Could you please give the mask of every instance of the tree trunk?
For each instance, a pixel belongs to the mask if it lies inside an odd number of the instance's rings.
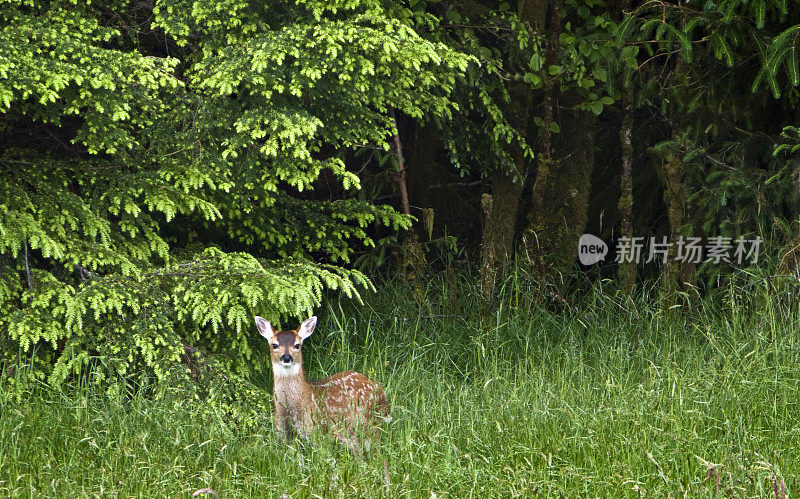
[[[516,172],[495,171],[491,176],[492,184],[492,194],[483,196],[482,205],[484,220],[484,229],[482,247],[481,290],[485,299],[490,298],[495,288],[498,271],[513,257],[515,232],[520,201],[524,186],[524,181],[527,171],[527,159],[522,148],[512,144],[510,154],[516,168]],[[534,96],[533,90],[527,83],[520,81],[513,81],[508,83],[508,89],[511,100],[507,114],[509,123],[527,142]],[[547,9],[549,0],[519,0],[517,14],[520,21],[529,23],[533,28],[540,32],[544,30]]]
[[[661,287],[664,307],[668,309],[677,303],[678,291],[687,291],[692,297],[694,293],[696,263],[691,261],[679,261],[677,257],[679,237],[692,235],[685,229],[689,220],[686,199],[686,191],[685,180],[686,168],[679,151],[672,151],[665,156],[662,165],[662,179],[664,186],[664,197],[667,210],[670,229],[669,243],[672,243],[668,252],[668,257],[662,273],[662,282]],[[677,140],[675,133],[672,138]]]
[[[492,178],[493,195],[484,194],[482,198],[482,207],[484,218],[484,227],[482,249],[481,290],[485,299],[489,299],[495,288],[497,275],[500,270],[513,256],[513,247],[519,202],[523,188],[522,180],[515,182],[513,178],[504,172],[497,172]]]
[[[627,89],[623,98],[623,111],[624,115],[620,129],[621,155],[621,178],[620,182],[621,192],[618,205],[620,220],[620,236],[632,241],[633,233],[632,213],[633,199],[632,171],[633,161],[632,130],[633,126],[633,90]],[[636,261],[621,261],[617,270],[621,288],[626,294],[630,294],[634,287],[636,276]]]
[[[557,115],[561,131],[553,136],[552,150],[553,154],[543,169],[540,161],[534,186],[529,222],[524,243],[535,274],[538,278],[546,280],[561,272],[568,271],[573,264],[577,255],[578,241],[586,226],[588,205],[591,183],[591,175],[594,164],[594,130],[596,119],[592,113],[573,109],[568,105]],[[565,104],[576,104],[581,97],[572,94]]]
[[[409,283],[414,283],[417,295],[421,295],[421,288],[418,284],[417,279],[421,270],[426,266],[425,256],[416,231],[413,226],[401,233],[401,245],[398,265],[404,279]],[[399,134],[399,129],[394,109],[390,108],[389,113],[394,123],[395,130],[393,140],[397,163],[397,172],[395,178],[401,202],[401,210],[403,214],[410,215],[410,205],[406,180],[406,169],[401,140]]]
[[[665,306],[669,307],[676,303],[676,295],[683,272],[682,263],[677,260],[677,243],[680,236],[680,227],[684,224],[685,214],[684,165],[678,154],[672,153],[665,160],[662,165],[663,171],[664,197],[667,210],[670,229],[669,241],[672,245],[669,250],[662,276],[662,294]]]
[[[666,264],[662,272],[662,288],[663,306],[668,310],[677,303],[678,291],[688,291],[693,298],[695,291],[695,263],[690,261],[682,262],[677,260],[678,242],[680,236],[691,236],[687,223],[689,219],[687,206],[685,181],[686,167],[682,158],[683,153],[687,148],[686,127],[683,113],[676,105],[670,111],[669,121],[671,126],[671,138],[674,143],[674,149],[665,154],[662,161],[662,179],[664,186],[664,197],[667,208],[670,230],[670,247]],[[676,62],[673,78],[676,85],[688,86],[685,61],[679,57]]]
[[[529,222],[525,237],[526,254],[536,277],[544,282],[554,275],[569,269],[576,257],[578,240],[586,225],[590,180],[594,162],[594,133],[595,117],[590,113],[573,109],[582,99],[574,92],[560,94],[557,80],[553,77],[546,77],[544,84],[544,95],[541,137],[537,151],[537,168],[535,181],[532,189]],[[560,0],[552,0],[550,16],[550,44],[546,55],[547,65],[557,64],[561,29]],[[556,119],[561,131],[553,135],[551,129]]]
[[[394,109],[390,108],[389,113],[394,125],[394,130],[393,141],[397,158],[397,171],[395,179],[397,184],[401,202],[402,213],[406,215],[410,215],[410,206],[406,181],[406,172],[404,155],[403,154],[402,143],[399,136],[399,129]]]

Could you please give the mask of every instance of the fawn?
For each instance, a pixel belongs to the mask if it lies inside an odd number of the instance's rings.
[[[376,434],[376,419],[390,421],[389,406],[384,389],[376,382],[357,372],[346,371],[318,381],[308,382],[305,377],[302,362],[302,345],[315,329],[317,317],[313,316],[303,322],[296,330],[276,331],[266,319],[256,316],[255,321],[260,334],[270,342],[274,385],[275,426],[280,438],[286,442],[293,431],[306,439],[316,427],[331,431],[334,437],[345,444],[355,455],[360,455],[361,447],[357,435],[357,429]],[[369,446],[369,439],[364,443]]]

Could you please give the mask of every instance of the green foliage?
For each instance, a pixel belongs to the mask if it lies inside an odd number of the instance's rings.
[[[677,47],[685,62],[692,62],[696,45],[731,68],[737,63],[755,58],[761,60],[762,66],[752,82],[752,92],[758,91],[765,82],[776,99],[780,97],[784,86],[794,87],[800,84],[798,42],[800,34],[800,17],[796,16],[797,8],[789,8],[787,0],[724,0],[717,3],[696,1],[682,5],[659,2],[646,2],[622,23],[618,38],[627,40],[636,39],[647,42],[646,48],[652,53],[660,51],[668,53]],[[782,67],[785,72],[789,85],[777,80]]]
[[[55,2],[13,2],[0,4],[0,17],[3,27],[0,36],[0,112],[22,114],[37,122],[61,124],[70,116],[80,116],[84,122],[73,139],[83,145],[89,153],[105,152],[110,154],[134,148],[139,140],[134,135],[135,131],[152,125],[165,111],[161,95],[177,91],[182,82],[173,73],[179,60],[169,57],[157,58],[133,51],[110,49],[110,45],[120,43],[122,32],[111,23],[103,23],[98,8],[87,3]],[[107,6],[111,9],[121,9],[122,2],[112,2]]]
[[[795,25],[783,31],[773,38],[767,49],[763,67],[760,74],[753,84],[753,91],[757,90],[762,80],[766,79],[776,99],[780,97],[781,93],[779,85],[776,78],[782,65],[784,67],[788,79],[791,86],[797,86],[800,82],[800,74],[798,70],[798,60],[800,60],[800,51],[797,46],[800,41],[800,25]]]
[[[556,41],[551,40],[547,30],[539,31],[512,12],[504,2],[498,9],[485,8],[472,12],[468,6],[463,6],[463,13],[451,7],[431,35],[462,52],[471,54],[475,61],[457,83],[453,97],[459,104],[459,112],[452,121],[438,123],[445,136],[445,143],[455,167],[464,172],[475,167],[485,174],[499,169],[519,179],[523,173],[511,157],[510,151],[518,147],[524,157],[533,158],[536,144],[527,131],[511,127],[512,116],[526,105],[542,113],[537,103],[515,102],[509,89],[514,85],[524,85],[530,88],[539,99],[546,85],[553,85],[559,94],[577,93],[580,97],[575,107],[598,115],[619,97],[618,83],[611,80],[620,64],[617,49],[612,38],[618,27],[600,1],[570,0],[563,3],[561,33]],[[554,42],[558,44],[555,64],[548,63],[548,51]],[[634,48],[627,46],[622,55],[635,60]],[[533,127],[541,132],[542,118],[534,117]],[[559,133],[558,123],[549,122],[551,133]]]
[[[490,13],[486,18],[471,19],[467,13],[459,11],[457,7],[447,8],[444,18],[438,18],[426,13],[427,4],[417,3],[410,19],[421,33],[426,33],[428,38],[459,52],[469,55],[465,69],[455,81],[452,98],[457,103],[451,119],[443,119],[433,116],[428,118],[442,131],[444,143],[454,168],[464,174],[477,164],[485,171],[499,169],[516,176],[520,173],[508,154],[508,147],[512,145],[521,148],[527,156],[534,155],[522,132],[509,125],[507,105],[510,99],[505,82],[510,76],[504,66],[509,49],[516,53],[516,47],[540,46],[542,37],[528,31],[516,32],[521,26],[512,15],[502,10]],[[496,44],[487,44],[484,40],[484,33],[489,33],[501,41]],[[516,79],[522,79],[522,75],[515,75]]]
[[[686,4],[647,2],[636,8],[620,25],[618,39],[624,46],[642,46],[641,64],[630,80],[640,106],[657,110],[666,130],[661,148],[674,157],[679,157],[686,168],[685,188],[687,207],[687,226],[682,228],[696,236],[763,237],[767,246],[765,252],[776,250],[787,241],[788,232],[780,228],[790,226],[796,217],[797,181],[795,160],[786,153],[790,146],[790,136],[780,137],[781,115],[793,123],[797,104],[796,81],[794,40],[800,18],[784,1],[757,1],[726,0],[719,2],[690,2]],[[702,265],[697,273],[709,283],[717,283],[726,270],[714,265]],[[653,160],[662,162],[664,155],[656,153]],[[779,74],[786,68],[786,82]]]
[[[8,335],[26,352],[36,345],[52,345],[54,366],[47,380],[56,385],[92,364],[95,380],[101,382],[118,377],[154,375],[160,382],[174,374],[175,367],[189,351],[198,347],[205,351],[227,354],[230,360],[223,366],[246,373],[253,361],[251,324],[254,310],[273,318],[308,315],[318,304],[323,288],[340,289],[348,296],[357,296],[356,285],[369,286],[367,279],[357,271],[347,271],[337,267],[287,259],[269,263],[242,253],[226,254],[211,248],[197,255],[195,260],[133,276],[116,275],[94,278],[79,287],[61,283],[52,273],[40,269],[32,270],[33,289],[23,289],[18,303],[6,302]]]
[[[388,206],[377,206],[359,197],[360,178],[346,165],[346,156],[361,148],[387,149],[394,122],[387,116],[390,108],[415,118],[450,117],[455,107],[449,96],[469,58],[417,34],[406,9],[373,1],[291,1],[270,3],[163,0],[152,6],[125,2],[77,3],[52,1],[0,3],[0,142],[0,341],[36,355],[34,374],[56,384],[88,368],[98,383],[154,376],[159,381],[192,375],[190,356],[197,354],[199,364],[215,362],[221,372],[239,372],[245,379],[253,369],[252,316],[257,313],[277,322],[310,313],[319,303],[323,289],[339,290],[352,297],[371,285],[363,274],[333,264],[346,263],[357,248],[376,244],[367,228],[374,223],[397,231],[411,222]],[[338,193],[325,199],[313,190],[323,180],[337,185]]]

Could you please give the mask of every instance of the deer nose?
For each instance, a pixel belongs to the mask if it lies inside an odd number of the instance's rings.
[[[286,353],[280,357],[281,362],[286,363],[290,363],[293,361],[293,357],[290,354]]]

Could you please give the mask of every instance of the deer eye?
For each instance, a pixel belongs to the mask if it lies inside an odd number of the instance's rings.
[[[299,349],[301,345],[300,343],[296,343],[294,346],[294,349]]]
[[[276,343],[275,342],[272,346],[273,349],[276,350],[278,349],[279,345]]]

